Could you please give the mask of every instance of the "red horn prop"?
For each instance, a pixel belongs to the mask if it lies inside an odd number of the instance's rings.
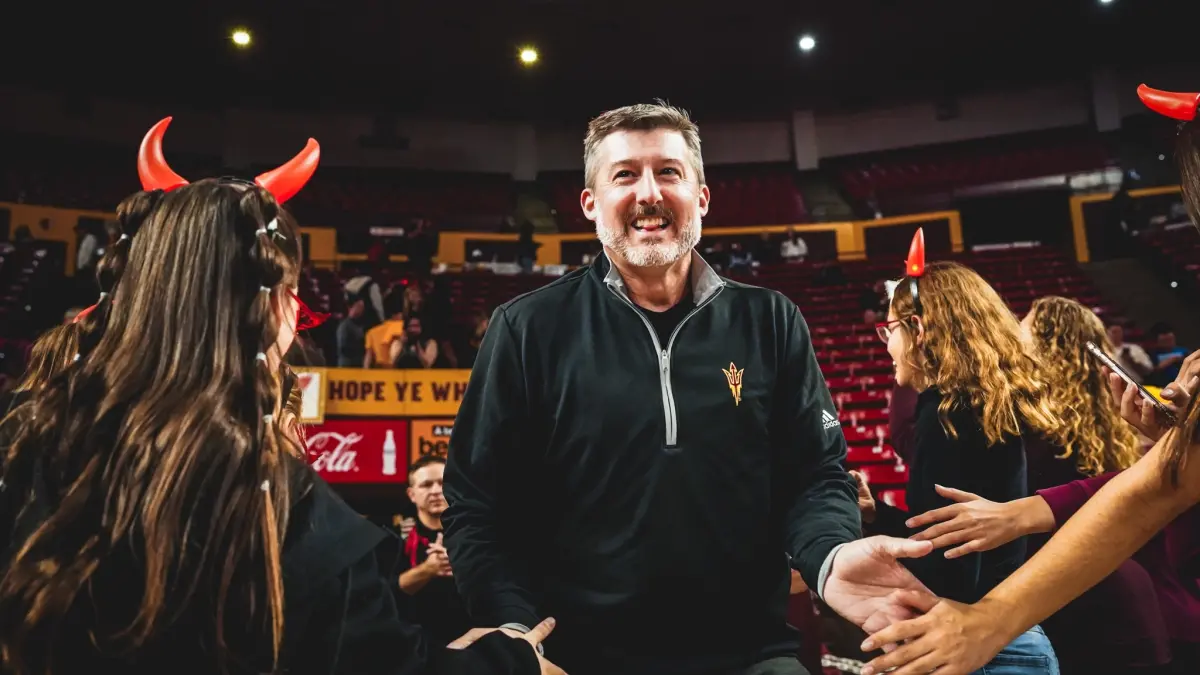
[[[255,179],[255,183],[273,194],[277,202],[282,204],[292,197],[302,189],[316,170],[320,157],[320,147],[315,139],[310,138],[302,151],[286,163],[275,169],[259,175]]]
[[[918,228],[911,243],[905,270],[907,276],[912,277],[921,277],[925,270],[925,245],[923,232],[923,228]]]
[[[163,138],[166,130],[173,118],[166,117],[154,125],[146,134],[139,149],[137,164],[139,177],[144,191],[162,190],[169,191],[187,185],[188,181],[177,174],[170,168],[165,159],[162,148]]]
[[[1200,106],[1200,93],[1181,93],[1158,90],[1141,83],[1137,90],[1139,98],[1150,109],[1160,114],[1173,119],[1190,122],[1196,119],[1197,111]]]

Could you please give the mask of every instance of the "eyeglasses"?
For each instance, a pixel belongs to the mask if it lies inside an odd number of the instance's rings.
[[[297,303],[296,332],[313,329],[319,326],[329,319],[330,314],[326,313],[316,312],[310,309],[297,294],[289,289],[287,294]]]
[[[876,323],[875,326],[877,334],[884,343],[889,342],[890,337],[895,327],[907,320],[907,316],[906,318],[883,322]]]

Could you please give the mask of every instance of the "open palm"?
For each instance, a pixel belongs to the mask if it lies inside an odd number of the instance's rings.
[[[898,562],[899,558],[918,558],[932,551],[931,542],[920,542],[890,537],[876,536],[848,543],[838,551],[822,592],[823,600],[834,610],[869,633],[875,632],[896,622],[911,618],[917,614],[899,591],[911,591],[932,596],[931,592],[904,567]]]

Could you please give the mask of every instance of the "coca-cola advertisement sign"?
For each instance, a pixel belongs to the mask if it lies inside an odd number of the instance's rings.
[[[409,422],[403,419],[372,420],[368,419],[340,420],[327,419],[324,423],[306,426],[306,440],[309,463],[329,483],[403,483],[407,482]]]

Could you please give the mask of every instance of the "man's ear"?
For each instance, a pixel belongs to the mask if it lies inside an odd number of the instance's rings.
[[[700,216],[703,217],[707,215],[710,205],[710,200],[711,196],[710,191],[707,185],[700,186],[700,191],[698,205]]]
[[[590,188],[586,188],[582,191],[580,201],[582,210],[586,218],[590,221],[595,222],[597,214],[596,211],[597,210],[595,197],[595,193]]]

